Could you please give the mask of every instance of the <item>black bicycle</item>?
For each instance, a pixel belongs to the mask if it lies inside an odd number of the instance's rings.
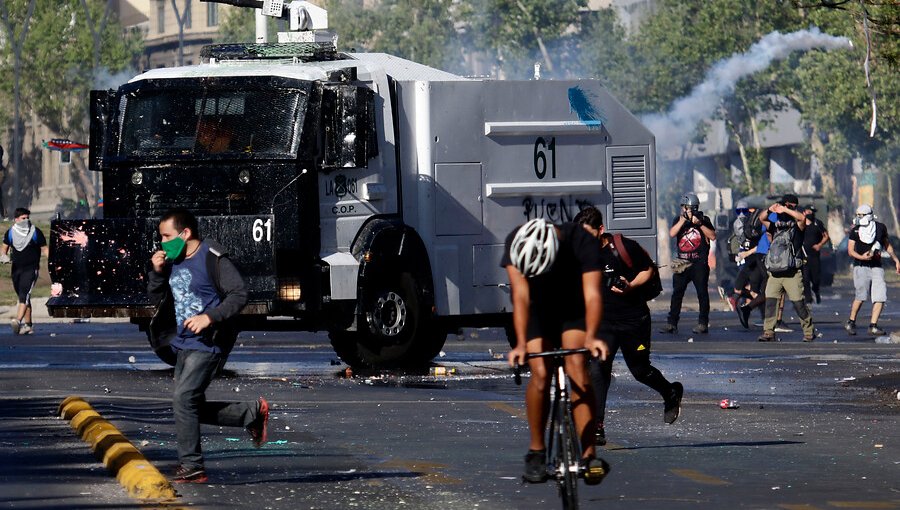
[[[553,368],[552,381],[554,390],[550,412],[550,421],[546,450],[547,478],[555,480],[565,510],[574,510],[578,509],[577,484],[578,477],[584,477],[581,462],[582,453],[580,440],[574,423],[569,390],[571,382],[564,370],[563,357],[582,353],[590,355],[590,350],[582,348],[580,349],[562,349],[544,352],[526,354],[526,359],[545,357],[553,359]],[[521,367],[516,363],[514,370],[516,384],[521,386]]]

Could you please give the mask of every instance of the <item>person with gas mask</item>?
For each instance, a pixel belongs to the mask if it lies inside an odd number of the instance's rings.
[[[807,303],[811,303],[814,297],[817,304],[821,303],[820,289],[821,273],[821,257],[820,252],[823,246],[831,240],[823,221],[816,218],[817,208],[811,204],[803,207],[803,213],[806,217],[806,227],[804,231],[803,247],[807,257],[806,263],[803,267],[804,298]]]
[[[770,242],[765,261],[765,265],[768,275],[765,291],[765,317],[763,334],[757,339],[762,342],[776,341],[775,332],[778,320],[777,311],[782,294],[786,294],[788,299],[792,302],[799,318],[804,335],[802,340],[809,343],[815,339],[815,329],[810,311],[803,297],[803,281],[801,268],[805,262],[805,256],[803,250],[803,233],[806,227],[806,217],[797,209],[798,199],[794,194],[785,194],[780,201],[761,211],[760,218],[770,237]]]
[[[876,325],[887,298],[884,270],[882,266],[883,253],[887,252],[893,261],[898,274],[900,274],[900,262],[889,240],[886,225],[876,221],[871,205],[863,204],[857,208],[853,227],[850,231],[847,250],[852,259],[855,294],[851,307],[849,320],[844,324],[849,335],[856,335],[856,318],[864,302],[871,296],[872,310],[868,333],[873,336],[881,336],[887,333]]]
[[[214,241],[200,238],[197,218],[185,209],[172,209],[163,216],[158,227],[162,247],[152,255],[148,281],[148,293],[153,304],[159,307],[152,320],[149,328],[151,344],[158,349],[169,345],[175,357],[173,406],[179,464],[173,475],[174,483],[203,483],[207,481],[201,449],[200,423],[245,428],[257,448],[267,441],[268,402],[261,397],[256,401],[234,402],[207,402],[205,393],[213,378],[220,370],[235,342],[237,331],[230,321],[245,306],[248,296],[243,279],[223,248]]]
[[[680,200],[681,212],[672,222],[669,232],[670,237],[676,240],[676,257],[672,261],[671,267],[673,274],[673,291],[666,325],[659,330],[662,333],[676,333],[679,320],[683,297],[689,283],[693,283],[697,293],[699,306],[698,322],[692,331],[699,334],[708,332],[710,304],[708,286],[710,270],[708,259],[711,241],[716,240],[716,231],[710,219],[699,210],[700,201],[695,193],[685,193]]]
[[[30,220],[30,210],[23,208],[17,208],[14,213],[14,225],[5,233],[0,251],[0,263],[12,263],[11,276],[14,289],[18,299],[16,317],[10,321],[13,334],[19,334],[28,335],[33,334],[31,292],[38,278],[41,256],[49,254],[45,237],[41,230],[32,224]]]

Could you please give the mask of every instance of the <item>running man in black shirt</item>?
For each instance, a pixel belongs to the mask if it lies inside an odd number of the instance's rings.
[[[596,445],[601,446],[606,444],[604,421],[607,396],[610,385],[613,360],[617,351],[621,348],[624,359],[634,378],[658,392],[664,398],[664,421],[670,425],[678,419],[684,388],[680,382],[671,383],[650,363],[651,333],[651,322],[650,311],[646,301],[637,290],[648,282],[653,275],[654,263],[647,252],[635,241],[622,236],[621,241],[631,260],[631,268],[626,265],[615,244],[613,235],[605,233],[601,211],[591,206],[582,210],[574,219],[589,233],[600,240],[604,279],[602,290],[603,314],[604,319],[600,327],[600,335],[608,344],[611,354],[604,360],[591,360],[590,372],[597,403],[596,412]]]
[[[18,298],[16,318],[11,320],[11,326],[14,334],[33,334],[31,292],[38,278],[41,256],[49,253],[44,233],[30,222],[30,210],[23,208],[17,208],[14,213],[14,225],[5,233],[0,251],[0,263],[12,263],[11,274],[14,289]]]
[[[516,345],[508,355],[509,365],[524,363],[526,352],[541,352],[561,347],[565,349],[587,348],[596,356],[606,359],[609,351],[606,343],[596,337],[602,313],[600,243],[579,225],[571,222],[556,226],[542,219],[533,219],[508,235],[501,264],[507,271],[510,282]],[[525,459],[525,480],[533,483],[544,482],[547,476],[544,434],[549,410],[549,367],[545,358],[528,359],[531,375],[526,391],[526,409],[530,432],[530,447]],[[610,468],[603,460],[595,458],[593,406],[594,402],[585,357],[581,355],[565,356],[565,370],[572,382],[572,410],[582,445],[585,483],[599,484]]]

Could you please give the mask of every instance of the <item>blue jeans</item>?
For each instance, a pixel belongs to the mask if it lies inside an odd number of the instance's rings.
[[[206,402],[205,392],[212,380],[221,359],[222,354],[188,350],[179,350],[177,354],[177,359],[174,373],[175,385],[173,396],[173,404],[178,454],[181,464],[190,468],[203,467],[200,436],[200,424],[240,427],[248,427],[258,416],[258,402]]]

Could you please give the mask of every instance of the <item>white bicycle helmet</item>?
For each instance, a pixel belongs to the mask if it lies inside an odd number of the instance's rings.
[[[529,221],[518,229],[510,246],[510,257],[513,264],[526,278],[540,275],[548,271],[554,262],[558,248],[558,239],[555,227],[549,222],[540,218]]]

